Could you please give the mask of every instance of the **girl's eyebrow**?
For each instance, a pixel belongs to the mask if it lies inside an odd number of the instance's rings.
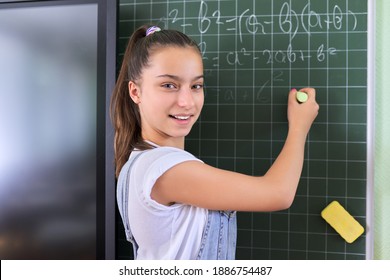
[[[163,75],[158,75],[157,78],[169,78],[179,81],[183,80],[178,76],[169,74],[161,74]],[[200,79],[204,78],[204,75],[201,75],[194,77],[193,81],[194,79],[194,81]]]

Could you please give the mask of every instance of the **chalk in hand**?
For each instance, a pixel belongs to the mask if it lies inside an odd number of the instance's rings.
[[[355,241],[359,236],[363,234],[364,229],[359,222],[346,211],[344,207],[340,205],[337,201],[332,201],[321,213],[322,218],[327,222],[344,238],[346,242],[351,243]]]
[[[297,91],[296,94],[296,98],[299,103],[303,103],[307,101],[308,97],[307,93],[299,91]]]

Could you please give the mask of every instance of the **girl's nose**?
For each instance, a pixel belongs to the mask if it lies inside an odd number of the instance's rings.
[[[177,102],[180,107],[187,108],[192,108],[190,107],[194,106],[194,97],[192,92],[191,89],[190,89],[184,88],[186,89],[181,90],[178,95],[178,100]]]

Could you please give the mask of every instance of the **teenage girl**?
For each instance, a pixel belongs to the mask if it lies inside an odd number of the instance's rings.
[[[115,154],[116,174],[118,178],[117,199],[128,241],[132,241],[135,259],[234,259],[236,242],[236,211],[275,211],[289,208],[294,198],[303,165],[305,140],[312,123],[317,116],[319,107],[315,100],[315,90],[311,88],[299,89],[307,93],[308,99],[304,104],[296,101],[296,89],[291,90],[288,97],[288,134],[283,148],[275,161],[264,176],[250,176],[223,170],[207,165],[184,150],[185,138],[200,115],[204,100],[204,79],[202,57],[196,42],[179,31],[171,30],[163,30],[154,26],[143,26],[134,32],[129,41],[111,101],[111,115],[115,130]]]

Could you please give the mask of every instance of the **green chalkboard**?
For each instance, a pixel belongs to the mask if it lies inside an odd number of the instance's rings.
[[[320,111],[307,140],[304,168],[294,203],[289,210],[270,213],[239,213],[238,230],[237,259],[366,259],[367,234],[370,230],[367,220],[367,118],[368,104],[367,67],[368,41],[368,1],[329,0],[319,1],[302,0],[178,1],[135,1],[121,0],[119,10],[118,60],[120,61],[129,36],[137,27],[145,23],[153,23],[163,28],[178,29],[193,37],[199,44],[204,58],[206,90],[205,103],[201,118],[186,141],[186,149],[211,165],[252,175],[261,175],[265,173],[280,151],[287,133],[286,101],[289,89],[309,86],[316,88]],[[365,234],[352,244],[346,243],[320,216],[321,211],[333,200],[339,201],[366,229]],[[126,247],[124,239],[119,236],[117,246],[117,258],[127,258],[131,251]]]

